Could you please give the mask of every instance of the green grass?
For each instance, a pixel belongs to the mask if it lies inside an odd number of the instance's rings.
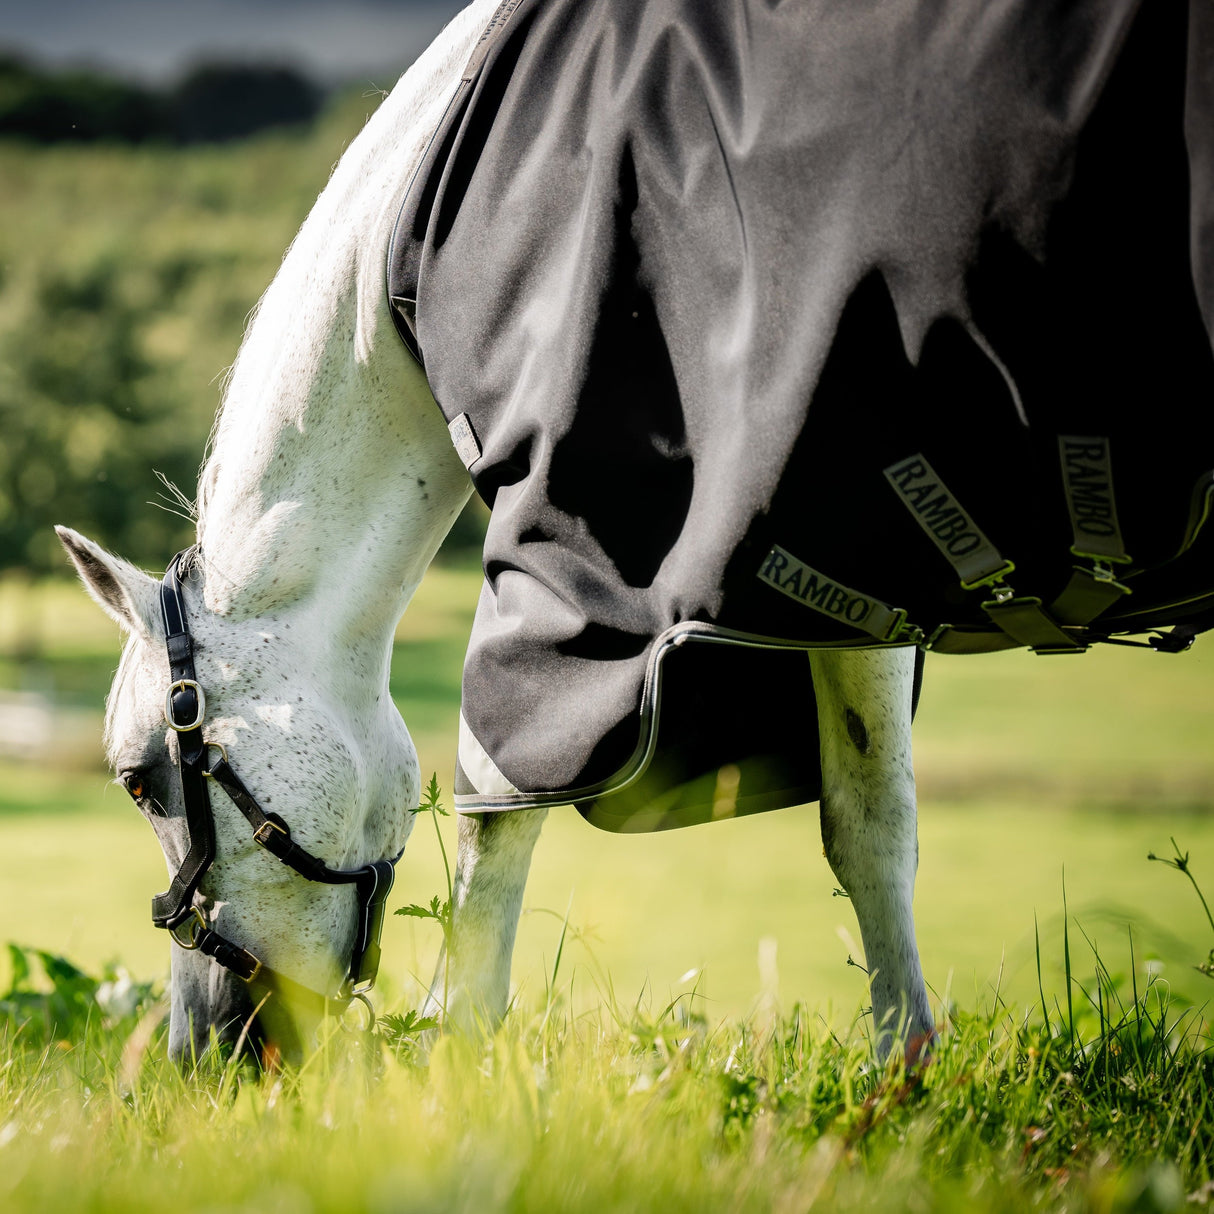
[[[1171,1211],[1209,1206],[1213,1054],[1158,985],[1134,991],[1099,968],[1085,985],[1104,1013],[1100,1020],[1080,1007],[1075,1030],[1059,1014],[955,1013],[930,1064],[911,1077],[897,1065],[877,1069],[859,1027],[832,1034],[805,1005],[779,1015],[771,1005],[745,1020],[715,1021],[691,991],[679,1000],[601,1001],[595,1011],[574,1015],[557,965],[546,990],[519,1005],[493,1040],[439,1039],[427,1059],[412,1040],[390,1032],[369,1039],[337,1031],[300,1073],[266,1075],[216,1059],[183,1074],[165,1064],[152,996],[124,1012],[88,979],[53,961],[63,1033],[46,1035],[36,1014],[25,1030],[0,1037],[0,1207],[9,1210],[255,1209],[276,1211],[843,1210],[1021,1211],[1028,1210]]]
[[[921,857],[916,903],[921,952],[937,1006],[953,1015],[939,1057],[916,1085],[872,1070],[854,919],[822,856],[814,806],[651,837],[596,833],[571,811],[553,812],[539,845],[515,957],[516,1013],[489,1047],[443,1040],[427,1068],[379,1043],[376,1078],[345,1060],[337,1043],[299,1078],[259,1079],[231,1068],[181,1076],[166,1066],[157,1014],[112,1019],[84,998],[89,1021],[42,1043],[33,1028],[0,1044],[0,1208],[358,1210],[706,1209],[1169,1210],[1209,1205],[1209,1056],[1203,1053],[1210,980],[1196,971],[1214,940],[1191,887],[1145,854],[1170,854],[1170,835],[1192,851],[1197,880],[1214,887],[1214,778],[1209,663],[1201,642],[1191,656],[1103,652],[1065,663],[1018,654],[931,661],[917,731]],[[15,663],[16,588],[0,586],[0,685],[60,688],[75,711],[94,705],[77,752],[39,765],[0,763],[0,937],[70,956],[92,974],[119,960],[139,981],[162,982],[166,947],[148,921],[148,897],[167,880],[153,837],[98,766],[99,706],[119,651],[116,631],[74,586],[39,586],[33,602],[49,642],[41,669]],[[476,570],[456,566],[433,571],[399,629],[392,690],[417,740],[424,767],[446,777],[453,759],[459,666],[478,587]],[[414,1007],[434,968],[440,932],[427,921],[389,917],[378,1004],[393,1012]],[[431,830],[420,827],[401,866],[394,905],[426,901],[443,888],[442,864]],[[1071,1050],[1070,1015],[1088,1048]],[[14,974],[0,958],[0,987]]]

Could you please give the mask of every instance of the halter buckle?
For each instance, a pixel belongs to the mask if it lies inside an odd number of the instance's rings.
[[[170,685],[166,693],[164,716],[169,727],[178,733],[187,732],[200,727],[205,717],[206,703],[204,690],[197,681],[192,679],[180,679]],[[194,692],[197,705],[195,719],[186,723],[181,723],[176,720],[173,699],[174,695],[178,690]]]
[[[195,950],[200,946],[202,933],[206,931],[208,926],[200,909],[196,906],[191,906],[190,911],[186,918],[180,921],[169,928],[170,934],[176,943],[182,948],[189,951]]]
[[[291,835],[289,831],[270,818],[266,818],[266,820],[254,830],[253,835],[254,841],[263,848],[268,848],[269,841],[272,837],[272,831],[276,831],[289,839]]]

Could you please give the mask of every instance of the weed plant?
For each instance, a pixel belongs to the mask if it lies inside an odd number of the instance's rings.
[[[999,999],[977,1012],[948,1007],[932,1062],[909,1074],[897,1056],[884,1068],[873,1063],[872,1025],[859,1015],[849,1035],[838,1037],[806,1006],[710,1025],[694,990],[657,1008],[621,1001],[601,973],[599,1009],[579,1017],[560,961],[566,918],[542,999],[513,1009],[503,1028],[478,1040],[436,1036],[433,1024],[413,1014],[384,1016],[371,1034],[330,1025],[321,1047],[298,1071],[261,1073],[254,1063],[213,1050],[182,1071],[164,1058],[164,996],[113,971],[96,979],[51,954],[14,948],[12,987],[0,1000],[0,1209],[408,1211],[696,1210],[1169,1211],[1210,1208],[1214,1058],[1202,1009],[1183,1005],[1138,964],[1132,935],[1125,943],[1124,970],[1114,969],[1081,927],[1064,935],[1066,987],[1022,1011]],[[449,933],[449,915],[441,897],[417,911]],[[1176,850],[1166,862],[1196,884],[1187,855]],[[1091,952],[1090,977],[1071,964],[1081,947]],[[442,812],[434,786],[423,809]]]

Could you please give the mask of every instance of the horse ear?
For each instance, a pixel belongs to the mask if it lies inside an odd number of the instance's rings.
[[[107,552],[80,534],[66,527],[56,526],[56,533],[64,546],[91,597],[124,629],[147,638],[162,637],[164,632],[159,602],[159,582],[127,562]]]

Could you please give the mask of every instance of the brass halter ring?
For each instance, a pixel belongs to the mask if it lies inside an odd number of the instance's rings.
[[[208,926],[200,909],[196,906],[192,906],[188,916],[170,928],[170,933],[175,942],[182,948],[188,950],[194,950],[199,947],[201,934],[207,930]]]
[[[228,763],[228,755],[225,746],[219,742],[211,741],[204,741],[203,745],[206,750],[218,750],[221,755],[224,762]],[[204,768],[202,773],[205,778],[214,778],[212,771]]]

